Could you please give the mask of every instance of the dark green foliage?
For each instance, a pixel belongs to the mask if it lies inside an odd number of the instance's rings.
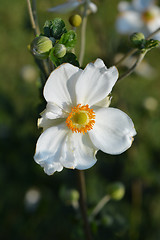
[[[60,58],[55,57],[54,54],[54,49],[52,49],[49,56],[51,61],[52,61],[55,66],[57,67],[62,64],[64,63],[68,63],[67,62],[75,66],[79,67],[79,63],[75,54],[71,53],[66,53],[66,55],[64,57]]]
[[[75,32],[76,31],[71,30],[66,33],[64,33],[61,37],[61,38],[59,42],[60,43],[64,45],[66,46],[64,47],[66,47],[68,51],[75,47],[75,45],[77,41],[77,36]]]
[[[44,35],[48,37],[52,37],[56,39],[61,39],[59,38],[63,35],[62,34],[67,32],[64,21],[60,18],[56,18],[53,20],[49,20],[49,21],[47,20],[44,25],[43,29],[44,31]]]

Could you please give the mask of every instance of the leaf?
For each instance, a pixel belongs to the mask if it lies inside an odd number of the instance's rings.
[[[75,66],[79,67],[79,63],[77,59],[77,56],[74,54],[69,52],[67,53],[66,54],[63,58],[59,59],[61,60],[61,65],[63,63],[67,63],[67,62]]]
[[[62,58],[58,58],[54,56],[54,47],[50,52],[50,53],[49,57],[52,62],[55,66],[56,67],[57,67],[62,64],[65,63],[69,63],[75,66],[79,67],[79,63],[75,54],[71,53],[66,53],[66,55]]]
[[[76,33],[72,30],[68,31],[68,32],[63,34],[60,39],[59,43],[65,45],[65,47],[66,47],[68,51],[72,49],[72,47],[73,49],[77,41],[77,37]]]
[[[55,19],[51,21],[52,20],[47,20],[45,23],[43,28],[45,36],[50,37],[54,37],[56,39],[60,39],[62,34],[66,33],[67,32],[64,21],[60,18],[55,18]]]

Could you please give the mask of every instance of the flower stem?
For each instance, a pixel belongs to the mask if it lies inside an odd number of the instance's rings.
[[[138,49],[131,49],[129,52],[124,55],[121,59],[117,61],[114,65],[116,65],[116,67],[120,65],[125,59],[134,54],[137,50]]]
[[[85,52],[86,37],[86,33],[87,19],[87,13],[89,1],[87,0],[86,0],[85,7],[84,6],[84,11],[82,20],[81,35],[81,40],[80,53],[79,60],[80,66],[82,66]]]
[[[37,17],[36,8],[36,0],[33,0],[33,4],[32,5],[34,6],[31,6],[31,4],[30,0],[27,0],[27,3],[29,15],[32,28],[34,32],[34,36],[39,35],[40,33]],[[35,60],[38,66],[43,74],[45,79],[47,79],[49,75],[49,71],[47,63],[45,60],[39,60],[35,58]]]
[[[37,17],[36,20],[35,22],[36,11],[35,6],[35,1],[33,5],[34,7],[34,13],[33,15],[33,10],[32,9],[30,0],[27,0],[28,9],[30,20],[32,27],[32,28],[34,32],[34,34],[35,36],[39,34],[40,32],[39,33],[39,28],[37,24]]]
[[[84,229],[86,237],[86,240],[92,240],[91,232],[88,219],[87,213],[86,196],[86,191],[85,178],[84,171],[82,170],[78,170],[78,180],[79,184],[80,200],[80,204],[81,212],[84,224]]]
[[[39,35],[40,33],[38,21],[37,14],[36,0],[32,0],[32,10],[35,23],[36,29],[37,34]]]
[[[147,40],[151,38],[160,31],[160,26],[158,29],[153,32],[146,38]]]
[[[118,81],[121,80],[130,75],[141,62],[143,59],[146,53],[146,50],[145,52],[140,54],[134,65],[123,74],[118,78]]]
[[[93,219],[101,210],[110,200],[111,199],[109,195],[105,195],[98,203],[93,210],[90,216],[90,219]]]

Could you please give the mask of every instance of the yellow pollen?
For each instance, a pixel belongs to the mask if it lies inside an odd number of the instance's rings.
[[[95,122],[95,114],[92,108],[91,110],[88,105],[85,105],[81,106],[81,104],[79,104],[75,107],[73,107],[66,120],[66,124],[68,128],[72,130],[72,132],[80,133],[82,132],[84,134],[88,131],[92,129]]]
[[[153,20],[154,19],[154,15],[151,11],[147,10],[148,11],[143,12],[142,17],[143,21],[147,23]]]

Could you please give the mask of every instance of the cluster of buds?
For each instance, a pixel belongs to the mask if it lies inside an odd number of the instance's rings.
[[[42,60],[45,59],[50,58],[50,59],[56,67],[63,63],[64,62],[72,62],[72,64],[77,65],[79,64],[77,60],[75,55],[72,52],[72,50],[75,46],[77,40],[77,36],[75,32],[76,31],[70,30],[68,32],[62,19],[58,18],[56,18],[52,21],[46,21],[43,28],[43,33],[38,36],[32,41],[30,45],[30,49],[33,55],[37,58]],[[73,15],[69,20],[72,26],[76,27],[80,25],[81,23],[81,17],[78,15]]]
[[[130,40],[133,46],[134,47],[142,51],[143,52],[145,52],[151,50],[151,49],[159,46],[160,42],[160,41],[152,39],[146,39],[143,33],[139,32],[135,32],[137,33],[133,33],[130,37]]]

